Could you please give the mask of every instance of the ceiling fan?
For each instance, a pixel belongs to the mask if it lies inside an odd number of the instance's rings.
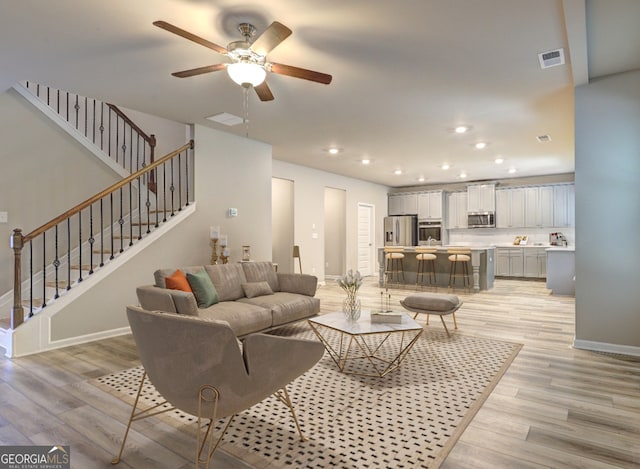
[[[225,48],[187,31],[164,21],[156,21],[152,23],[158,27],[213,50],[230,58],[232,63],[222,63],[171,73],[175,77],[184,78],[226,69],[232,80],[244,87],[252,86],[261,101],[269,101],[275,99],[265,80],[267,71],[274,73],[303,79],[328,85],[332,79],[331,75],[288,65],[267,61],[267,55],[293,32],[289,28],[278,22],[274,22],[256,39],[252,40],[256,33],[256,29],[252,24],[246,23],[239,24],[238,29],[245,39],[232,42]]]

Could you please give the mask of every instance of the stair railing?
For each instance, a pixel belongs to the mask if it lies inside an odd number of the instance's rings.
[[[132,174],[150,163],[154,163],[156,140],[154,134],[148,135],[141,129],[121,110],[115,105],[36,83],[26,81],[22,84],[34,95],[44,102],[67,122],[119,165]],[[150,178],[151,191],[155,192],[155,181]]]
[[[103,267],[107,255],[110,260],[125,250],[125,239],[129,239],[128,246],[134,245],[134,239],[142,240],[143,234],[151,233],[151,226],[156,227],[190,204],[190,189],[192,177],[189,151],[193,149],[193,141],[190,142],[105,189],[25,235],[20,228],[16,228],[11,238],[11,246],[14,251],[14,296],[11,314],[11,328],[14,329],[24,322],[24,305],[28,307],[28,317],[33,316],[36,311],[47,306],[47,290],[52,291],[53,299],[58,299],[62,289],[70,290],[74,282],[83,282],[83,270],[92,275],[97,267]],[[159,183],[155,192],[151,192],[150,181],[152,177]],[[40,287],[42,298],[35,298],[34,286]],[[29,299],[23,299],[23,281],[26,285]],[[72,280],[72,270],[78,270],[78,277]],[[23,259],[23,250],[28,247],[27,260]],[[153,214],[151,210],[152,205],[157,208]],[[139,219],[137,223],[133,219],[137,215]],[[33,271],[41,267],[40,273]]]

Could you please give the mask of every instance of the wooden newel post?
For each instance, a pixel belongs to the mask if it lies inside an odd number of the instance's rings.
[[[14,251],[14,299],[11,317],[11,329],[14,329],[24,322],[24,312],[21,295],[21,286],[22,282],[21,275],[21,254],[24,243],[24,241],[21,228],[16,228],[11,238],[11,247]]]

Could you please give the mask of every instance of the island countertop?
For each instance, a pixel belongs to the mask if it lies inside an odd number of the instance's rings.
[[[437,256],[436,263],[436,282],[438,286],[447,287],[449,282],[450,266],[448,255],[448,249],[469,249],[471,253],[471,279],[474,291],[486,290],[493,288],[494,276],[494,268],[495,246],[491,245],[438,245],[434,246],[392,246],[403,250],[405,254],[404,263],[404,279],[403,284],[416,286],[417,276],[417,262],[415,254],[417,248],[435,248]],[[379,283],[381,287],[385,285],[385,264],[384,247],[379,247],[378,251],[379,269]]]

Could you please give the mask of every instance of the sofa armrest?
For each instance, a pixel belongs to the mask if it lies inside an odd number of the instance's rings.
[[[193,316],[198,316],[198,307],[193,293],[176,290],[167,289],[150,285],[137,287],[136,291],[139,303],[142,308],[148,311],[157,311],[182,314]]]
[[[284,292],[301,294],[312,297],[315,295],[317,287],[317,277],[312,275],[304,274],[282,273],[277,273],[280,290]]]

